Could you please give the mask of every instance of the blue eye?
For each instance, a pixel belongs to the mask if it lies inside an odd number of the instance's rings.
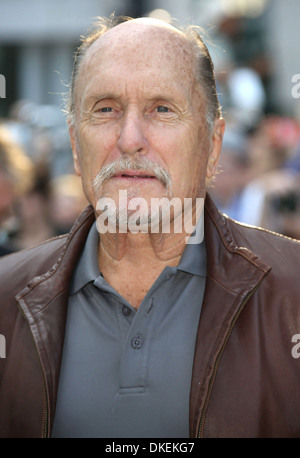
[[[113,112],[112,111],[114,110],[110,107],[104,107],[99,110],[99,111],[103,113]]]
[[[158,106],[157,109],[158,112],[161,113],[165,113],[169,112],[169,108],[165,106]]]

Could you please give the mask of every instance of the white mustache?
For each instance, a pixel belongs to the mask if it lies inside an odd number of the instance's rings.
[[[171,178],[168,172],[164,168],[145,157],[131,158],[122,157],[117,160],[109,164],[102,167],[96,176],[93,182],[93,187],[98,189],[107,181],[112,177],[117,174],[124,170],[142,171],[150,175],[154,175],[170,192],[171,186]]]

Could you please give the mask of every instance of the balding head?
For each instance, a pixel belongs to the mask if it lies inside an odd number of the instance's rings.
[[[137,61],[140,57],[141,53],[144,57],[144,61],[147,66],[147,56],[155,53],[163,53],[171,58],[176,52],[177,64],[191,67],[193,59],[192,47],[182,32],[170,25],[160,20],[148,18],[140,18],[126,21],[110,29],[95,39],[87,49],[82,59],[82,67],[86,64],[91,56],[99,51],[104,53],[107,48],[110,53],[120,56],[122,54],[133,51],[136,56]]]
[[[147,53],[150,57],[154,53],[163,53],[170,58],[176,58],[176,65],[181,72],[188,71],[198,84],[203,96],[206,106],[206,117],[208,125],[212,127],[214,120],[222,115],[216,91],[213,70],[213,65],[208,51],[195,27],[190,27],[181,30],[163,21],[150,18],[140,18],[136,19],[126,18],[120,18],[112,16],[110,19],[102,18],[95,23],[92,30],[83,40],[75,55],[73,71],[67,107],[70,124],[74,124],[76,119],[76,106],[80,96],[78,89],[78,80],[84,75],[86,66],[93,66],[93,55],[98,52],[103,52],[107,49],[112,55],[128,54],[128,50],[134,51],[133,55],[138,56],[139,52],[143,54],[144,65],[147,65]],[[140,60],[136,59],[137,66]]]

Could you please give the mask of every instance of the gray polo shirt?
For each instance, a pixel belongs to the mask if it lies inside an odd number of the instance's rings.
[[[75,270],[70,292],[66,330],[56,409],[52,437],[159,438],[189,437],[189,399],[195,342],[205,286],[206,274],[206,254],[204,241],[200,244],[187,244],[178,266],[165,268],[149,290],[137,311],[107,283],[99,271],[97,257],[98,233],[94,224],[89,233],[84,250]]]

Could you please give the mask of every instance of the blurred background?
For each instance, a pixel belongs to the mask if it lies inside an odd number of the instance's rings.
[[[82,35],[97,16],[108,16],[112,13],[135,17],[150,16],[170,21],[174,19],[180,24],[194,24],[203,27],[203,37],[214,59],[218,92],[227,126],[218,174],[209,191],[220,209],[233,218],[246,224],[257,225],[300,240],[300,63],[298,45],[300,41],[300,0],[71,0],[0,0],[0,255],[34,245],[50,237],[67,232],[75,219],[87,203],[82,192],[80,181],[74,174],[71,153],[63,108],[72,69],[73,54]]]

